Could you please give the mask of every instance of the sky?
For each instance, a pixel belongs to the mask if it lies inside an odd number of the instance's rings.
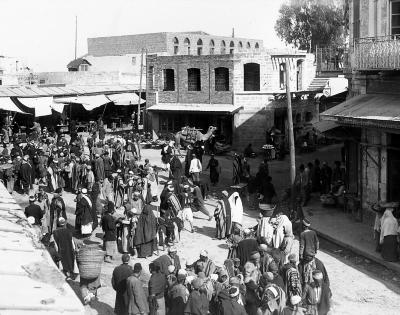
[[[78,16],[78,35],[77,56],[87,54],[87,38],[93,37],[175,31],[196,31],[201,30],[214,35],[231,36],[234,27],[236,37],[260,39],[264,40],[264,47],[270,48],[283,47],[284,45],[274,32],[274,25],[277,18],[279,7],[286,0],[150,0],[144,1],[128,0],[0,0],[0,55],[11,56],[19,58],[35,71],[66,71],[66,66],[68,62],[74,59],[75,17]]]

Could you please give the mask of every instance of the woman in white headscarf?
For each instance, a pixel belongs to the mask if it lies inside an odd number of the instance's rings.
[[[241,227],[242,226],[243,212],[243,208],[241,199],[238,193],[239,192],[234,192],[229,198],[229,202],[231,210],[231,217],[232,227],[237,226]]]
[[[399,226],[397,220],[393,215],[394,205],[388,204],[386,209],[381,219],[381,227],[380,240],[380,244],[382,244],[382,256],[384,260],[393,262],[398,260],[398,238]]]

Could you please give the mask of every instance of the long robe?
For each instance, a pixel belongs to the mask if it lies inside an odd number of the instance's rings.
[[[64,271],[68,272],[73,273],[74,269],[74,250],[73,245],[72,232],[65,227],[61,227],[63,228],[58,228],[53,232],[53,236],[58,248],[58,252],[61,258],[62,267]]]
[[[76,210],[75,229],[79,231],[80,234],[81,230],[82,225],[86,225],[91,222],[93,222],[92,215],[92,204],[90,200],[87,196],[81,196],[77,202],[76,206]]]
[[[243,266],[246,262],[250,260],[250,256],[253,251],[257,251],[258,249],[258,244],[256,240],[251,238],[247,238],[239,242],[237,248],[237,253],[238,257],[240,260],[240,265]]]
[[[53,198],[50,204],[50,233],[51,233],[56,229],[58,220],[61,216],[66,220],[67,220],[66,210],[64,201],[61,197],[57,196],[59,197],[53,197]]]
[[[215,158],[211,158],[209,161],[209,162],[206,169],[210,168],[210,179],[211,183],[215,184],[218,183],[219,179],[219,163]]]
[[[104,160],[100,157],[95,160],[95,172],[96,180],[104,179],[105,175]]]
[[[156,250],[156,243],[157,223],[156,218],[153,213],[150,207],[145,206],[138,220],[136,231],[134,239],[134,244],[137,248],[138,252],[138,257],[145,257],[152,256],[154,250]]]
[[[111,281],[113,289],[116,291],[115,306],[114,310],[115,314],[120,315],[124,315],[128,313],[128,306],[127,283],[127,278],[133,274],[133,268],[128,264],[122,264],[116,267],[113,272]]]
[[[217,201],[217,206],[214,213],[214,217],[216,224],[216,238],[221,239],[225,238],[227,236],[226,229],[226,211],[224,203],[221,199]]]
[[[229,200],[231,211],[231,219],[233,223],[237,223],[241,225],[242,225],[243,213],[243,208],[241,199],[238,193],[236,192],[235,192],[229,197],[228,201]]]
[[[170,171],[173,179],[179,180],[180,179],[182,175],[182,171],[183,167],[181,162],[177,156],[173,156],[170,162]]]

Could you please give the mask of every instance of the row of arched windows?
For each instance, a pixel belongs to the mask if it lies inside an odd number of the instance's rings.
[[[233,54],[235,49],[235,41],[229,41],[229,52],[227,52],[227,43],[225,40],[221,40],[220,45],[220,54]],[[183,54],[191,55],[191,43],[189,38],[184,38],[183,45],[184,49]],[[203,55],[203,40],[198,38],[197,43],[197,52],[196,50],[197,55]],[[174,53],[176,56],[179,52],[179,47],[180,43],[176,36],[173,40],[174,48]],[[212,38],[209,43],[209,54],[215,54],[215,42]],[[242,41],[240,41],[236,44],[239,51],[243,49],[244,46]],[[246,49],[251,49],[251,42],[247,42],[245,45]],[[254,46],[255,49],[259,49],[259,43],[256,42]]]

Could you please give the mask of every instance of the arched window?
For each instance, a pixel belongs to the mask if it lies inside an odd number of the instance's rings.
[[[201,73],[199,68],[189,68],[188,70],[187,68],[188,78],[188,91],[201,91]]]
[[[244,64],[244,91],[260,91],[260,65],[257,63],[248,63]]]
[[[190,55],[190,40],[187,38],[185,38],[184,42],[185,50],[186,50],[188,55]]]
[[[210,40],[209,47],[210,45],[210,55],[214,55],[215,51],[215,44],[214,40]]]
[[[221,54],[225,54],[226,52],[226,44],[224,40],[222,40],[221,43]]]
[[[217,67],[219,68],[215,68],[215,90],[218,91],[229,91],[229,69],[225,67]]]
[[[239,51],[241,51],[243,48],[243,44],[240,40],[238,44]]]
[[[230,44],[230,54],[233,54],[234,53],[234,49],[235,45],[233,41],[231,41]]]
[[[177,55],[179,52],[179,41],[177,37],[174,37],[173,44],[174,42],[174,55]]]
[[[256,41],[255,48],[255,49],[259,49],[259,45]]]
[[[203,42],[200,38],[197,42],[197,55],[202,55]]]
[[[251,47],[251,46],[250,42],[247,42],[246,47],[248,49],[252,48]]]

